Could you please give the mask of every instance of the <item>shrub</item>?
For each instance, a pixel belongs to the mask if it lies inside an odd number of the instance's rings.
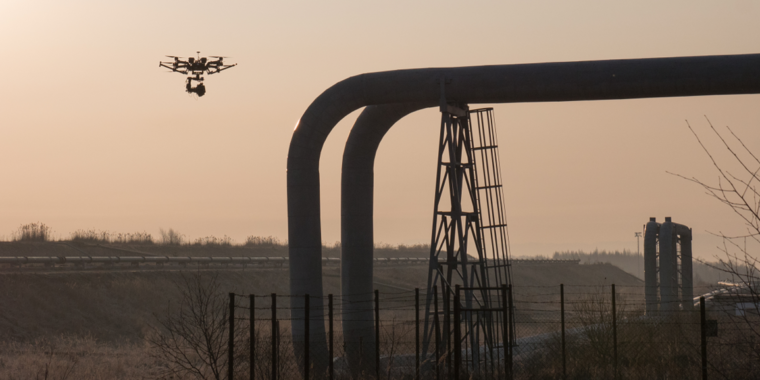
[[[79,229],[71,233],[71,241],[76,242],[103,243],[132,244],[153,244],[152,236],[148,233],[144,232],[128,233],[113,233],[106,231],[100,231],[92,229],[88,230]]]
[[[285,245],[278,238],[271,236],[264,237],[258,236],[248,236],[246,239],[245,246],[252,247],[264,247],[281,246]]]
[[[87,230],[79,229],[71,233],[71,241],[76,242],[104,243],[110,243],[110,233],[106,231],[98,231],[93,229]]]
[[[168,245],[181,245],[185,240],[185,236],[177,231],[170,228],[169,230],[160,229],[161,239],[161,244]]]
[[[21,225],[17,231],[13,235],[13,241],[39,241],[43,242],[52,240],[52,229],[48,226],[43,223],[32,223]]]
[[[194,241],[193,245],[210,246],[231,246],[233,242],[232,238],[226,235],[225,234],[222,238],[218,238],[214,236],[208,236],[203,238],[199,238]]]

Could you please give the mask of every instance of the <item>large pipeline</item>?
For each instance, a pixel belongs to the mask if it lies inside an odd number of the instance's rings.
[[[359,75],[340,82],[323,92],[307,109],[297,124],[290,145],[288,157],[288,214],[291,293],[317,295],[311,314],[317,323],[311,334],[312,352],[326,352],[326,341],[321,321],[323,317],[321,270],[321,246],[319,160],[324,142],[334,126],[349,113],[364,106],[400,103],[421,103],[436,106],[441,95],[440,81],[445,82],[445,94],[448,101],[466,103],[503,103],[569,101],[760,93],[760,54],[744,55],[667,58],[576,62],[403,70]],[[304,323],[293,323],[292,335],[297,345],[303,341]],[[303,310],[302,300],[292,297],[291,308]],[[316,374],[326,364],[320,358],[315,358]],[[357,281],[345,279],[353,284],[373,281],[370,277]],[[303,320],[303,314],[296,312],[292,317]]]

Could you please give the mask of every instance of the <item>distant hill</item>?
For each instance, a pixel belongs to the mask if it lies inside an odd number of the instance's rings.
[[[564,259],[574,259],[581,260],[581,264],[586,264],[609,263],[641,279],[644,279],[644,262],[643,255],[637,254],[626,250],[620,251],[614,251],[596,250],[592,252],[574,251],[555,252],[551,257],[535,257],[539,258]],[[725,273],[715,268],[719,264],[710,262],[704,263],[694,261],[693,265],[693,269],[695,284],[714,284],[727,278]]]
[[[136,255],[155,256],[190,256],[194,257],[203,256],[219,257],[224,256],[255,257],[283,257],[288,256],[288,245],[275,240],[256,244],[244,244],[240,245],[227,243],[203,242],[176,244],[138,243],[123,243],[69,240],[64,241],[29,242],[25,241],[0,241],[0,256],[132,256]],[[421,257],[429,257],[430,252],[429,245],[405,245],[393,246],[385,244],[380,244],[375,247],[374,256],[378,258]],[[340,243],[333,245],[323,245],[322,252],[324,257],[340,257],[341,248]]]
[[[181,270],[168,267],[164,269],[144,270],[100,270],[95,267],[85,270],[41,269],[37,271],[18,271],[8,268],[0,272],[0,340],[30,340],[38,337],[65,334],[77,336],[89,336],[99,341],[110,342],[140,341],[148,330],[154,314],[163,314],[167,307],[175,307],[178,300],[175,284],[183,274],[192,273],[193,269]],[[610,264],[583,265],[575,264],[519,264],[512,267],[515,297],[551,294],[559,297],[559,284],[565,284],[567,291],[575,294],[593,292],[614,283],[634,298],[643,293],[643,284],[639,279]],[[237,268],[204,269],[207,274],[218,272],[223,292],[265,295],[272,293],[287,295],[289,291],[289,272],[287,267],[251,268]],[[425,290],[429,268],[425,265],[376,266],[374,273],[375,288],[380,290],[381,299],[418,288]],[[324,293],[340,294],[340,268],[336,266],[323,267]]]

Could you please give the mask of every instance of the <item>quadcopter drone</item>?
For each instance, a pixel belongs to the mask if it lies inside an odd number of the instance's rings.
[[[186,80],[186,91],[189,93],[196,93],[199,97],[204,95],[206,91],[203,83],[204,78],[201,76],[205,74],[210,75],[215,74],[235,66],[238,64],[225,65],[223,62],[224,57],[218,56],[210,56],[210,58],[215,58],[215,60],[209,60],[208,58],[199,56],[199,51],[197,58],[190,57],[184,60],[176,56],[166,56],[175,60],[172,62],[160,62],[158,67],[164,67],[169,69],[174,72],[189,75]],[[196,86],[193,86],[193,81],[199,82]]]

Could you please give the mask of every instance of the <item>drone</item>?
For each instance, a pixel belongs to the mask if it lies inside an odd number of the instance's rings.
[[[199,56],[200,52],[197,52],[197,58],[190,57],[185,60],[181,57],[173,56],[166,56],[175,60],[168,62],[160,62],[159,67],[167,68],[174,72],[188,75],[186,82],[186,92],[196,94],[200,97],[204,95],[206,91],[203,76],[205,74],[210,75],[215,74],[235,66],[238,64],[233,64],[227,65],[223,63],[223,59],[228,57],[216,56],[209,56],[215,60],[209,60],[208,58]],[[193,86],[193,81],[199,82],[196,86]]]

